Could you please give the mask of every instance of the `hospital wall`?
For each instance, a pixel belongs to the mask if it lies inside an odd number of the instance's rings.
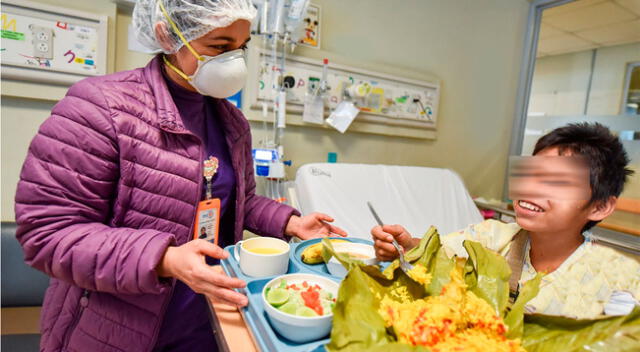
[[[29,143],[36,133],[39,126],[48,116],[54,104],[63,97],[69,87],[47,84],[40,84],[8,80],[3,78],[1,82],[0,126],[1,162],[0,176],[1,180],[0,187],[1,199],[0,208],[2,221],[15,221],[14,205],[15,189],[19,178],[19,173],[26,155]],[[107,66],[108,72],[114,72],[116,52],[116,26],[117,4],[108,0],[67,1],[63,0],[35,0],[34,2],[108,16],[108,34],[109,38],[107,50],[108,61]]]
[[[471,194],[500,198],[502,192],[516,96],[524,34],[530,4],[525,0],[484,0],[468,1],[410,0],[399,2],[383,0],[314,0],[321,8],[321,30],[322,50],[299,48],[297,54],[319,59],[327,57],[330,61],[385,73],[398,74],[414,78],[435,78],[441,80],[441,95],[437,136],[435,140],[416,139],[348,132],[344,135],[328,129],[293,126],[287,128],[284,140],[287,155],[294,163],[287,176],[294,178],[297,167],[306,163],[326,161],[328,152],[338,152],[338,162],[431,166],[453,169],[462,176]],[[20,169],[30,140],[57,100],[63,96],[67,88],[2,81],[2,220],[13,220],[13,199]],[[107,0],[76,2],[61,0],[36,0],[41,2],[109,15],[110,40],[109,44],[110,72],[146,65],[150,56],[127,51],[127,26],[131,16]],[[262,138],[264,132],[261,123],[252,123],[254,140]],[[245,111],[253,117],[255,112]]]
[[[529,108],[529,112],[536,113],[544,113],[549,116],[576,115],[581,115],[585,113],[585,103],[587,103],[586,115],[619,115],[622,101],[624,79],[628,62],[640,61],[640,42],[565,54],[538,58],[536,62]],[[587,98],[591,66],[591,60],[595,50],[595,56],[591,89]]]

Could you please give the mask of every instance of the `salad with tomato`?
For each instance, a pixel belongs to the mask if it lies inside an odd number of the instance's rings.
[[[265,294],[267,302],[282,312],[293,315],[307,317],[314,317],[327,315],[331,314],[336,301],[336,299],[333,294],[325,290],[317,284],[311,283],[304,281],[296,283],[287,283],[286,280],[282,280],[279,285],[266,289]]]

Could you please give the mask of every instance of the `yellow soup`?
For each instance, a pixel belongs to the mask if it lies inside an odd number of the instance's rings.
[[[252,253],[259,254],[278,254],[284,252],[280,249],[263,247],[259,247],[257,248],[249,248],[251,249],[245,248],[245,249],[250,252]]]

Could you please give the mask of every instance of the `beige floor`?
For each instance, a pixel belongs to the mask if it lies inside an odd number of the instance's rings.
[[[1,322],[1,335],[12,334],[39,334],[39,320],[41,307],[14,307],[10,308],[2,308],[0,312]]]

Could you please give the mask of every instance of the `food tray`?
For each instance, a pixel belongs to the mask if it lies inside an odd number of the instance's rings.
[[[288,340],[277,333],[271,326],[263,306],[262,291],[265,285],[276,276],[257,278],[250,277],[243,274],[234,255],[235,244],[224,248],[230,254],[227,259],[221,261],[222,267],[227,275],[245,280],[247,284],[246,288],[237,290],[246,295],[249,301],[248,306],[240,309],[242,315],[256,346],[262,351],[285,352],[311,351],[315,352],[325,351],[324,345],[329,342],[329,337],[306,343],[298,343]],[[305,248],[318,242],[322,239],[314,239],[298,243],[290,243],[289,266],[287,274],[296,273],[306,273],[324,276],[338,282],[342,279],[329,274],[325,264],[310,265],[303,263],[300,257]],[[336,238],[358,243],[363,243],[373,245],[372,241],[354,238]]]

